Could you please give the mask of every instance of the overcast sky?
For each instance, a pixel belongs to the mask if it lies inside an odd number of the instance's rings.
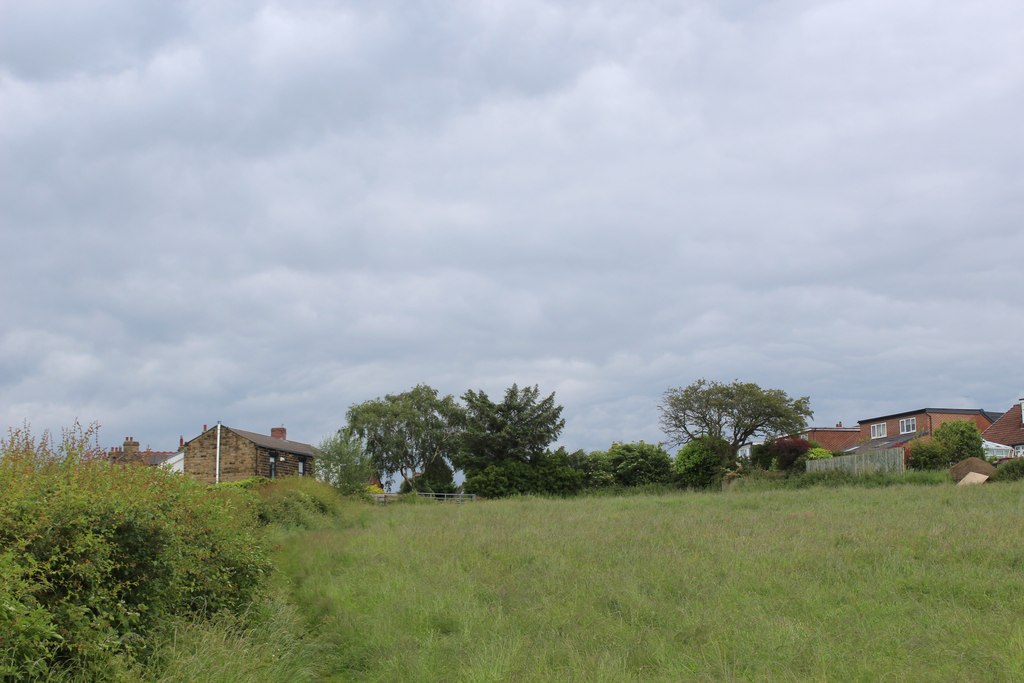
[[[618,441],[660,441],[657,405],[664,391],[701,378],[751,381],[811,399],[817,426],[928,406],[1005,410],[1024,393],[1024,5],[1018,0],[828,0],[345,2],[0,1],[0,422],[58,430],[75,419],[99,422],[104,447],[134,435],[146,448],[171,449],[216,421],[261,433],[283,423],[294,440],[314,443],[342,425],[349,405],[426,382],[445,394],[480,388],[496,399],[513,382],[555,392],[567,423],[560,444],[590,450]]]

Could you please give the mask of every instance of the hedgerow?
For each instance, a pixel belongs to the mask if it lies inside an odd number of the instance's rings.
[[[95,427],[84,429],[76,424],[57,445],[46,434],[36,439],[27,426],[13,430],[0,443],[0,581],[0,679],[21,680],[54,677],[99,681],[131,678],[128,671],[147,654],[147,636],[162,623],[178,617],[195,618],[223,611],[241,613],[259,593],[270,564],[255,535],[258,501],[254,493],[239,489],[217,489],[158,468],[113,465],[103,460],[95,442]]]

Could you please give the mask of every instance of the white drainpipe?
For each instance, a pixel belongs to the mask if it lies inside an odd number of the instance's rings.
[[[215,483],[219,483],[220,477],[220,456],[221,434],[221,422],[218,420],[217,427],[216,456],[216,464]]]

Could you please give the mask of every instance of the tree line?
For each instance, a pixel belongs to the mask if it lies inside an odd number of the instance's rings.
[[[665,444],[615,442],[605,451],[551,449],[566,424],[554,393],[542,397],[539,387],[511,385],[497,402],[481,390],[467,390],[458,400],[422,383],[409,390],[352,405],[346,413],[346,424],[320,445],[319,475],[343,490],[360,490],[374,474],[401,491],[455,492],[454,471],[461,470],[465,476],[463,491],[491,497],[525,494],[571,495],[590,489],[652,485],[711,486],[737,465],[737,448],[757,435],[791,434],[802,430],[811,414],[808,397],[792,399],[783,391],[740,382],[722,383],[700,379],[690,385],[666,391],[659,405],[662,429],[668,438]],[[683,446],[674,459],[665,448]]]

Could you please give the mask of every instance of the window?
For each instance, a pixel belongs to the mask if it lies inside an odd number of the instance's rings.
[[[1024,445],[1018,445],[1014,447],[1014,452],[1016,457],[1024,457]]]
[[[884,437],[887,435],[885,423],[878,423],[876,424],[872,424],[870,428],[871,439]]]
[[[277,460],[275,456],[269,456],[269,478],[274,479],[276,476],[276,460]]]
[[[299,476],[304,476],[305,470],[305,460],[299,459],[297,465],[298,469],[297,472]]]
[[[899,424],[900,428],[900,433],[903,434],[912,433],[916,432],[916,417],[910,418],[901,419]]]

